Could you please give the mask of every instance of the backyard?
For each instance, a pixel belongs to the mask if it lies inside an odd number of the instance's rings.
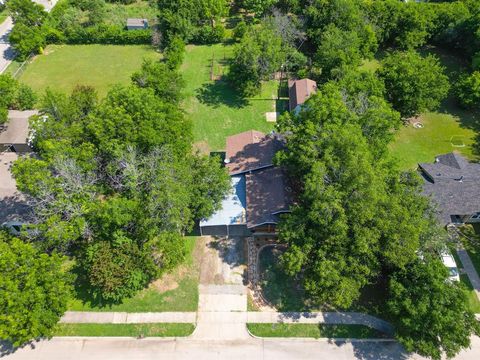
[[[276,100],[279,85],[278,81],[271,81],[264,84],[260,95],[247,99],[241,98],[225,79],[228,58],[232,56],[233,46],[229,45],[218,44],[211,46],[200,46],[188,45],[186,49],[186,56],[181,71],[186,83],[184,107],[193,122],[195,139],[198,147],[204,151],[214,151],[224,149],[226,136],[252,129],[267,132],[274,128],[274,123],[266,121],[265,112],[281,112],[286,106],[286,100]]]
[[[415,169],[419,162],[433,162],[436,155],[457,151],[471,159],[475,159],[476,137],[480,129],[479,116],[477,112],[464,110],[458,107],[452,95],[442,103],[439,111],[423,113],[416,119],[404,125],[398,132],[395,140],[390,149],[398,164],[401,169]],[[466,65],[454,55],[432,46],[420,50],[424,55],[433,54],[439,58],[450,80],[451,84],[455,84],[460,72]],[[380,60],[385,54],[380,52],[376,59],[366,60],[361,64],[361,69],[369,71],[375,71],[380,68]],[[414,122],[421,123],[420,127],[413,127]]]
[[[104,97],[111,86],[115,84],[129,84],[132,73],[140,69],[143,59],[159,59],[160,55],[151,46],[139,45],[122,46],[118,45],[48,45],[43,55],[36,56],[19,77],[20,81],[30,86],[41,95],[47,88],[68,93],[78,84],[94,86],[100,97]]]
[[[147,288],[141,291],[134,297],[126,299],[121,304],[99,304],[89,295],[88,288],[81,282],[76,282],[75,293],[75,297],[68,303],[68,310],[73,311],[107,311],[130,312],[154,312],[177,311],[196,311],[198,306],[198,293],[199,271],[198,250],[196,237],[185,237],[186,254],[186,258],[184,263],[170,273],[164,274],[161,278],[154,282]]]

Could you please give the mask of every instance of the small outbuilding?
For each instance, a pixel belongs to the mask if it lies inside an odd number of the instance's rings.
[[[148,21],[147,19],[135,18],[128,18],[126,24],[127,30],[136,30],[147,29],[149,25],[148,26]]]
[[[307,100],[307,99],[317,91],[317,83],[310,79],[304,78],[306,79],[294,80],[288,80],[289,96],[289,111],[297,113],[300,109],[300,108]]]

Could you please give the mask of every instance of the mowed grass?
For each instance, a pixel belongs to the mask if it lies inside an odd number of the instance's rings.
[[[54,332],[54,336],[115,336],[138,337],[171,337],[188,336],[193,333],[195,328],[194,324],[172,323],[153,323],[151,324],[57,324],[56,328]]]
[[[309,324],[288,324],[284,323],[270,324],[253,324],[247,324],[248,330],[254,335],[260,337],[296,337],[319,338],[353,338],[357,339],[374,338],[386,338],[386,335],[374,329],[361,325],[351,325]]]
[[[398,164],[401,169],[415,169],[418,163],[425,162],[430,163],[434,161],[435,156],[455,151],[459,152],[468,158],[474,159],[473,150],[477,133],[473,128],[464,126],[460,117],[450,112],[431,112],[420,115],[419,121],[423,124],[423,128],[414,128],[412,124],[404,125],[398,132],[395,139],[390,148],[393,156],[398,160]]]
[[[282,110],[286,104],[285,100],[276,101],[279,84],[277,81],[271,81],[264,84],[260,95],[249,99],[242,99],[226,80],[225,76],[228,72],[228,60],[232,55],[233,45],[218,44],[210,46],[201,46],[187,45],[184,63],[180,69],[186,83],[184,106],[188,116],[193,120],[195,141],[204,151],[216,151],[225,149],[225,140],[227,136],[252,129],[267,132],[274,128],[274,124],[266,121],[265,113]],[[211,81],[212,57],[213,59],[213,74],[215,80]]]
[[[122,46],[118,45],[48,45],[44,54],[36,57],[19,78],[20,81],[30,86],[41,95],[47,87],[69,94],[76,85],[86,85],[93,86],[97,91],[100,97],[104,97],[111,86],[115,84],[129,84],[132,73],[140,69],[143,59],[159,59],[160,55],[151,46],[139,45]]]
[[[126,299],[121,303],[117,304],[99,304],[89,295],[87,287],[81,283],[76,283],[76,296],[68,303],[68,310],[73,311],[96,311],[105,312],[109,311],[124,312],[155,312],[178,311],[196,311],[198,307],[198,295],[199,263],[195,261],[194,256],[196,241],[197,237],[185,237],[185,244],[187,253],[185,262],[172,272],[163,276],[147,288],[139,292],[134,297]]]

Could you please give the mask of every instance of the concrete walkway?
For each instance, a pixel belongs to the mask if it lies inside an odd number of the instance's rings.
[[[469,279],[476,294],[478,299],[480,300],[480,278],[466,250],[462,248],[457,249],[457,253],[463,266],[463,268]]]
[[[81,312],[67,311],[60,321],[60,323],[95,323],[130,324],[153,323],[196,323],[197,314],[194,312],[159,312],[137,313],[115,312]]]

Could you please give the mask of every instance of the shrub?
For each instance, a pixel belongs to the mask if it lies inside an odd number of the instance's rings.
[[[129,31],[120,26],[103,24],[101,25],[85,28],[79,28],[69,29],[65,34],[65,42],[72,44],[116,44],[123,45],[146,44],[151,44],[151,32],[149,29],[141,30]]]
[[[457,98],[461,106],[465,108],[473,108],[477,107],[480,108],[480,71],[476,71],[469,75],[465,75],[461,77],[456,86],[455,91]]]
[[[183,61],[185,52],[185,44],[182,39],[176,36],[171,40],[169,45],[165,48],[164,55],[165,62],[169,68],[173,70],[179,68]]]
[[[234,40],[239,41],[241,40],[247,31],[248,27],[246,23],[242,20],[236,26],[233,32],[233,36]]]
[[[225,28],[221,25],[217,25],[212,28],[206,24],[205,26],[198,28],[192,40],[194,43],[201,44],[212,44],[222,42],[225,36]]]
[[[8,110],[6,108],[0,107],[0,125],[4,124],[7,121],[8,117]]]
[[[15,101],[12,107],[19,110],[24,110],[33,109],[37,101],[37,97],[33,90],[28,86],[24,84],[20,84],[18,88]]]

